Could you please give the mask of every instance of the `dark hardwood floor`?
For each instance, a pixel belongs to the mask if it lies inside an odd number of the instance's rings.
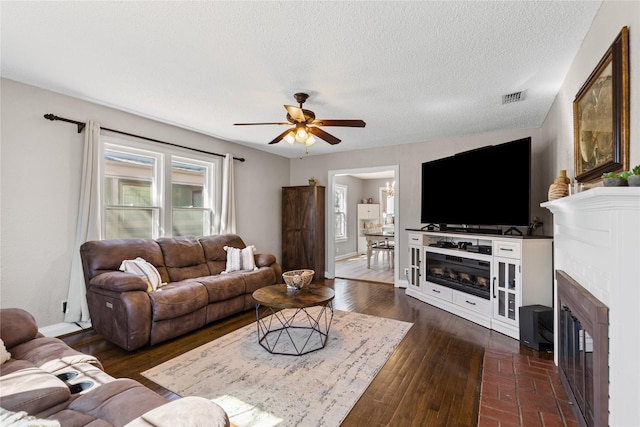
[[[346,418],[342,426],[477,426],[483,355],[485,348],[549,358],[549,354],[542,354],[520,345],[518,341],[465,320],[405,295],[404,289],[395,288],[391,285],[352,280],[334,279],[325,282],[336,291],[335,309],[363,313],[415,323],[404,339]],[[106,372],[115,377],[128,377],[136,380],[169,399],[176,399],[176,395],[141,376],[140,372],[255,321],[255,313],[251,310],[218,322],[182,337],[151,347],[132,352],[125,351],[106,341],[90,330],[62,337],[67,344],[80,351],[95,355],[100,359]]]

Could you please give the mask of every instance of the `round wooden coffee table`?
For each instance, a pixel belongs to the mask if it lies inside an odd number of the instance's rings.
[[[285,284],[280,284],[257,289],[252,295],[256,303],[256,315],[259,344],[272,354],[293,355],[303,355],[323,348],[326,344],[333,315],[333,300],[335,295],[333,289],[325,286],[312,284],[300,290],[289,290]]]

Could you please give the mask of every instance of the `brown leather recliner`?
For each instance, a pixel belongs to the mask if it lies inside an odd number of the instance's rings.
[[[96,332],[106,339],[127,350],[134,350],[147,345],[153,345],[184,334],[227,316],[253,308],[255,304],[251,296],[256,289],[281,282],[281,268],[273,254],[254,254],[256,269],[226,273],[227,252],[223,248],[227,246],[243,249],[247,246],[237,234],[227,234],[199,237],[187,237],[148,239],[125,239],[90,241],[83,244],[80,249],[87,291],[87,298],[92,324]],[[122,261],[134,259],[139,257],[155,266],[165,284],[157,291],[147,292],[147,282],[139,276],[119,271]]]
[[[125,426],[129,427],[185,425],[185,419],[191,425],[229,427],[229,421],[225,411],[215,403],[204,398],[190,397],[179,399],[171,402],[136,381],[126,378],[113,378],[102,370],[102,364],[93,356],[76,351],[59,339],[40,335],[34,317],[24,310],[16,308],[0,309],[0,337],[12,357],[0,365],[0,419],[7,417],[15,422],[22,421],[24,425],[51,425],[55,422],[62,426]],[[26,421],[30,417],[37,417],[48,422]]]

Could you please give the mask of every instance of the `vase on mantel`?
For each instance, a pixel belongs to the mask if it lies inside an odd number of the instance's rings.
[[[560,170],[560,174],[549,187],[548,196],[549,201],[558,199],[564,197],[568,196],[568,185],[570,180],[567,176],[566,170]]]

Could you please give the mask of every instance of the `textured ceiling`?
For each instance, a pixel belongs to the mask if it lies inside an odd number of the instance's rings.
[[[343,142],[333,147],[321,140],[309,149],[311,155],[417,142],[509,129],[540,127],[601,3],[594,1],[296,2],[1,2],[1,76],[288,157],[296,157],[305,151],[301,144],[266,144],[286,128],[282,126],[233,126],[239,122],[285,122],[284,104],[297,105],[292,94],[305,91],[311,95],[304,107],[323,119],[363,119],[367,128],[324,127]],[[525,101],[502,105],[502,95],[523,90]],[[116,122],[104,125],[118,129]]]

